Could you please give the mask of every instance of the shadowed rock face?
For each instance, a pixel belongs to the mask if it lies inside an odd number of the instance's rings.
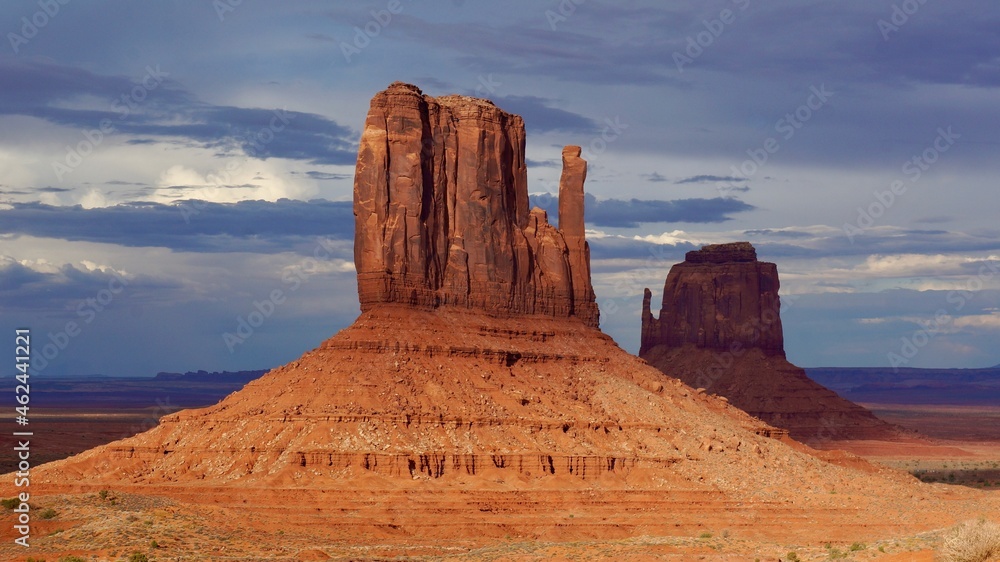
[[[355,258],[361,307],[364,312],[379,303],[401,303],[421,307],[453,305],[478,309],[499,317],[521,314],[540,314],[580,318],[589,325],[597,327],[599,314],[589,276],[589,250],[584,237],[583,194],[586,166],[578,147],[567,147],[563,152],[564,169],[560,186],[559,229],[549,224],[544,210],[529,209],[525,160],[525,130],[521,117],[503,111],[489,101],[463,96],[429,97],[414,86],[396,82],[373,98],[360,144],[355,181]]]
[[[822,447],[825,442],[854,439],[895,439],[901,436],[899,429],[880,420],[863,408],[846,400],[808,378],[803,370],[785,360],[780,312],[779,282],[776,264],[757,261],[755,248],[747,242],[704,246],[702,250],[687,252],[685,261],[674,265],[667,276],[659,319],[650,312],[651,291],[645,290],[642,314],[642,339],[640,357],[663,372],[690,385],[727,398],[733,405],[770,424],[787,430],[792,437],[813,446]]]
[[[672,266],[665,283],[659,320],[653,317],[650,310],[651,291],[645,290],[642,318],[641,355],[658,345],[679,347],[689,343],[701,348],[728,350],[735,345],[741,348],[758,348],[768,354],[784,356],[782,328],[780,318],[779,282],[776,264],[757,261],[755,248],[747,242],[704,246],[703,250],[687,252],[685,261]]]

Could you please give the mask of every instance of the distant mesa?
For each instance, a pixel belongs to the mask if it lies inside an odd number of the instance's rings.
[[[868,411],[809,379],[803,370],[785,360],[777,266],[772,263],[758,261],[755,249],[748,241],[704,246],[701,250],[688,252],[684,262],[673,265],[665,282],[659,318],[653,317],[650,308],[652,294],[648,288],[644,292],[640,357],[666,374],[680,379],[689,385],[725,397],[734,405],[769,424],[787,430],[793,438],[818,447],[828,441],[859,439],[894,439],[901,436],[901,430],[880,420]]]
[[[728,350],[735,345],[744,348],[758,348],[767,354],[784,356],[782,328],[779,313],[780,306],[778,274],[776,264],[757,261],[756,251],[748,241],[704,246],[702,250],[687,252],[684,262],[672,266],[665,283],[659,320],[653,317],[650,310],[651,291],[645,290],[642,314],[642,333],[640,357],[657,345],[677,347],[688,344],[707,349]]]
[[[587,168],[579,147],[568,146],[563,150],[559,202],[559,229],[551,225],[544,210],[529,209],[525,155],[525,130],[522,118],[499,109],[491,102],[465,96],[429,97],[415,86],[396,82],[373,98],[360,144],[355,181],[355,253],[361,309],[366,312],[379,303],[398,303],[428,308],[448,305],[480,310],[497,317],[531,314],[578,318],[591,326],[598,326],[599,312],[590,280],[589,249],[584,237],[584,184]]]

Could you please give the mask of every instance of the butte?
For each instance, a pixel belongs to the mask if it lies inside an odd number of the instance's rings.
[[[557,229],[542,210],[528,208],[524,121],[485,100],[459,96],[429,97],[412,85],[395,83],[373,97],[360,142],[354,191],[356,225],[355,256],[361,313],[355,322],[297,360],[275,369],[213,406],[167,415],[149,431],[34,469],[32,483],[39,500],[78,505],[74,527],[36,542],[53,553],[94,536],[133,537],[137,522],[106,507],[90,512],[98,490],[173,501],[153,523],[179,518],[193,509],[236,538],[212,545],[175,541],[175,556],[187,549],[220,559],[301,559],[300,545],[399,545],[394,554],[449,552],[441,549],[521,541],[615,540],[644,536],[687,536],[726,528],[734,539],[785,545],[793,528],[796,541],[862,541],[938,528],[981,509],[982,493],[956,492],[944,503],[939,492],[908,475],[846,454],[813,451],[719,398],[697,391],[622,350],[599,329],[584,227],[583,194],[586,166],[575,146],[564,149]]]
[[[684,262],[673,265],[665,281],[659,319],[653,316],[650,309],[652,293],[646,288],[643,302],[640,356],[658,369],[696,388],[727,398],[730,403],[771,425],[787,430],[792,438],[818,448],[832,448],[839,441],[912,439],[914,435],[880,420],[867,410],[845,399],[808,378],[804,370],[787,361],[784,348],[778,274],[776,264],[758,261],[754,247],[748,241],[707,246],[687,253]]]

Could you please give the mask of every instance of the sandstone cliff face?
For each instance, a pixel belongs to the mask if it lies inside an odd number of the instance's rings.
[[[658,344],[677,348],[688,343],[700,348],[727,350],[734,345],[743,348],[758,348],[769,354],[784,356],[782,328],[780,318],[779,280],[775,264],[757,261],[755,249],[747,242],[704,246],[703,250],[687,252],[685,261],[672,266],[665,283],[659,320],[653,317],[650,310],[651,292],[646,288],[642,314],[642,335],[640,357]]]
[[[770,424],[788,431],[792,437],[818,448],[830,442],[854,439],[896,439],[902,435],[899,429],[880,420],[863,408],[846,400],[808,378],[803,370],[785,360],[780,312],[779,282],[776,264],[757,261],[755,248],[747,242],[704,246],[703,250],[687,252],[685,261],[672,267],[665,282],[661,312],[657,320],[650,311],[651,292],[646,288],[643,302],[641,357],[664,373],[678,378],[687,384],[727,398],[733,405]]]
[[[583,187],[587,163],[579,157],[580,147],[566,147],[560,193],[559,229],[549,224],[545,212],[528,209],[524,124],[521,117],[504,112],[488,101],[462,96],[429,97],[416,87],[396,82],[373,98],[360,144],[355,181],[355,253],[361,309],[365,312],[378,303],[400,303],[427,308],[452,305],[478,309],[499,317],[522,314],[578,317],[590,326],[597,326],[599,314],[589,276],[589,251],[583,236]]]

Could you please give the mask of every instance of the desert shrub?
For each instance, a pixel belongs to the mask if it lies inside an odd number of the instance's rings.
[[[13,509],[19,505],[19,501],[17,497],[13,498],[7,498],[0,501],[0,505],[7,509]]]
[[[149,562],[147,555],[139,552],[133,552],[129,558],[129,562]]]
[[[850,551],[857,551],[864,550],[867,546],[863,543],[854,542],[850,547]]]
[[[946,534],[940,550],[941,559],[945,562],[987,562],[1000,555],[1000,526],[984,519],[963,522],[949,530]]]
[[[799,562],[799,558],[797,554],[793,551],[794,552],[789,552],[786,556],[787,561],[790,562]]]
[[[55,510],[51,508],[46,508],[40,512],[39,517],[46,520],[54,518],[58,514]]]
[[[87,561],[83,558],[78,556],[67,556],[59,559],[59,562],[85,562]]]
[[[100,490],[98,496],[99,494],[100,499],[104,500],[108,498],[109,491],[105,489],[101,489],[103,490]]]
[[[699,536],[700,539],[707,539],[712,538],[712,534],[713,533],[705,531],[707,532],[702,532]]]

